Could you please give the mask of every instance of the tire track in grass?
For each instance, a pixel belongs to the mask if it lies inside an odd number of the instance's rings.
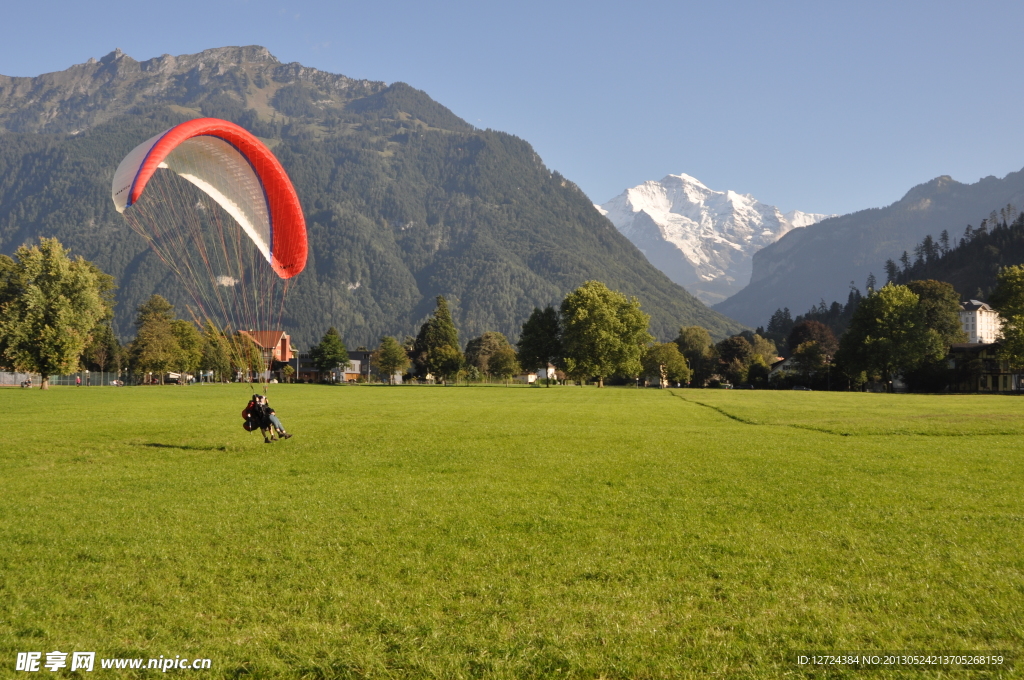
[[[712,410],[732,420],[748,425],[773,427],[785,427],[844,437],[858,436],[863,437],[918,436],[933,437],[995,437],[1020,436],[1019,432],[1012,431],[996,432],[929,432],[907,431],[871,432],[858,433],[849,432],[811,425],[791,423],[767,423],[740,416],[729,412],[718,406],[702,402],[679,394],[674,390],[668,390],[671,395],[686,402]]]
[[[837,436],[850,437],[852,433],[833,430],[825,428],[807,425],[784,423],[765,423],[742,417],[727,411],[717,406],[691,399],[677,393],[673,390],[669,390],[671,395],[684,401],[685,402],[701,406],[715,411],[724,416],[735,421],[748,425],[759,426],[766,426],[787,427]]]

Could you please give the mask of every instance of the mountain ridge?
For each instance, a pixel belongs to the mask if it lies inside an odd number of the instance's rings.
[[[263,46],[216,47],[191,55],[164,55],[139,62],[117,48],[98,60],[93,58],[64,70],[31,77],[0,76],[0,129],[13,132],[71,133],[106,121],[137,106],[172,97],[187,97],[190,92],[228,74],[225,66],[237,67],[245,77],[266,80],[271,89],[266,98],[272,97],[277,90],[299,80],[347,96],[364,92],[363,96],[374,94],[388,87],[384,82],[354,79],[304,66],[296,62],[282,63]],[[241,103],[263,114],[270,114],[267,103],[258,96],[246,102],[235,89],[226,91]],[[115,105],[118,94],[128,97]]]
[[[936,236],[944,230],[955,236],[978,217],[1009,204],[1024,206],[1024,169],[999,178],[987,176],[972,184],[964,184],[945,174],[912,187],[900,199],[885,207],[868,209],[824,220],[808,227],[795,229],[754,255],[750,284],[727,300],[714,305],[714,309],[749,325],[764,325],[774,310],[787,307],[793,310],[806,309],[822,300],[845,300],[851,280],[861,285],[870,273],[884,279],[886,259],[898,260],[904,251],[912,252],[915,245],[928,234]]]
[[[356,80],[294,64],[281,64],[262,47],[226,48],[138,62],[116,50],[97,62],[71,67],[74,72],[0,81],[0,251],[7,253],[38,236],[54,236],[116,277],[119,285],[116,322],[123,338],[130,333],[135,307],[156,291],[180,307],[188,302],[170,274],[114,210],[108,191],[114,167],[135,144],[180,122],[200,116],[224,118],[242,125],[270,145],[294,182],[306,215],[311,250],[307,268],[292,287],[283,324],[300,346],[314,343],[330,325],[338,326],[349,345],[375,345],[381,335],[411,335],[431,311],[436,294],[448,296],[464,341],[489,329],[514,337],[534,307],[558,303],[567,292],[591,278],[639,298],[652,319],[652,331],[663,340],[673,338],[680,325],[703,324],[718,338],[743,327],[706,307],[658,271],[596,210],[578,186],[547,167],[527,142],[502,132],[476,129],[421,91],[406,84]]]
[[[714,191],[692,176],[681,173],[677,175],[670,174],[657,181],[651,180],[627,189],[617,196],[596,207],[665,274],[706,303],[720,302],[746,285],[750,281],[752,255],[759,250],[776,241],[794,228],[815,223],[828,216],[794,211],[784,214],[776,207],[760,202],[751,195],[728,190]]]

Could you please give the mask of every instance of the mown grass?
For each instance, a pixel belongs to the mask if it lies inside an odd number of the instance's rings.
[[[268,446],[242,430],[239,414],[248,394],[239,386],[0,390],[6,425],[0,467],[0,675],[12,675],[17,651],[94,651],[108,657],[192,656],[213,658],[212,677],[395,678],[551,678],[803,677],[788,657],[794,650],[1018,650],[1024,637],[1024,487],[1022,399],[596,388],[334,387],[281,385],[271,389],[271,400],[295,438]]]

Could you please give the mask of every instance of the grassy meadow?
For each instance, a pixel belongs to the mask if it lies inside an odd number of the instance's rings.
[[[937,396],[608,388],[271,386],[270,400],[295,438],[270,445],[241,429],[245,386],[0,389],[5,426],[0,453],[0,677],[14,677],[17,651],[96,651],[98,657],[186,656],[212,658],[212,671],[170,671],[200,678],[604,678],[811,677],[792,663],[792,652],[1020,650],[1024,635],[1024,398],[983,396]],[[938,673],[871,671],[869,677],[962,677]],[[98,671],[96,677],[156,677],[153,671]]]

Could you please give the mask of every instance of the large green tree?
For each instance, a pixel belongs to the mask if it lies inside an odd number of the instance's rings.
[[[441,379],[443,384],[457,381],[465,366],[464,356],[457,348],[447,344],[430,349],[427,355],[426,364],[431,375]]]
[[[480,336],[471,340],[467,343],[465,354],[466,366],[474,366],[481,374],[490,375],[494,372],[489,368],[489,361],[496,352],[505,348],[509,348],[510,344],[505,336],[499,332],[489,331]]]
[[[509,344],[498,349],[490,358],[490,371],[496,377],[503,380],[507,387],[509,379],[521,370],[520,364],[515,351]]]
[[[647,348],[643,357],[644,374],[650,376],[658,376],[660,380],[660,387],[664,388],[668,382],[688,383],[690,379],[691,372],[684,357],[675,342],[669,343],[656,343]]]
[[[339,333],[335,327],[331,326],[323,337],[320,343],[313,348],[310,353],[313,364],[321,373],[328,373],[341,366],[347,365],[349,361],[347,349]]]
[[[801,343],[793,350],[792,357],[795,369],[803,378],[808,379],[827,366],[831,356],[819,342],[814,340],[808,340]]]
[[[171,331],[177,343],[178,349],[172,362],[173,366],[182,376],[182,384],[184,384],[184,374],[193,374],[198,371],[202,363],[203,353],[203,338],[194,324],[185,320],[177,319],[171,322]]]
[[[906,283],[907,288],[917,295],[919,299],[918,303],[923,313],[926,326],[936,332],[947,346],[954,343],[966,342],[969,338],[963,330],[959,315],[960,297],[954,288],[950,283],[933,280],[917,280]]]
[[[16,370],[41,373],[41,389],[48,389],[50,375],[75,371],[98,323],[112,314],[113,279],[80,257],[72,258],[58,240],[42,238],[38,246],[22,246],[16,251],[15,258],[0,255],[0,358]]]
[[[888,379],[921,366],[925,362],[942,358],[947,348],[938,332],[928,327],[925,310],[919,303],[919,296],[906,286],[888,284],[863,298],[852,318],[849,327],[841,340],[838,359],[847,373],[861,371]]]
[[[1019,386],[1022,371],[1024,373],[1024,265],[1011,265],[1003,268],[997,276],[997,284],[989,299],[991,304],[999,313],[1002,320],[1002,335],[998,352],[999,358],[1007,362],[1011,369],[1017,375]]]
[[[410,364],[410,360],[406,351],[393,336],[386,336],[381,339],[380,344],[373,355],[372,361],[379,371],[384,375],[388,376],[388,384],[394,384],[394,375],[408,368]]]
[[[202,342],[200,368],[206,371],[211,371],[215,380],[223,380],[225,375],[229,373],[231,365],[230,354],[231,348],[230,343],[223,333],[218,330],[211,321],[207,321],[204,325],[202,336]]]
[[[137,334],[130,346],[129,353],[132,370],[136,375],[157,374],[162,385],[165,373],[173,367],[180,351],[173,325],[174,320],[174,306],[161,296],[154,294],[142,305],[138,307],[136,320]]]
[[[778,349],[774,341],[755,333],[749,340],[755,355],[760,358],[763,363],[768,366],[775,362],[778,357]]]
[[[439,295],[436,299],[436,307],[434,313],[421,327],[414,343],[414,358],[418,371],[423,375],[429,374],[447,381],[451,377],[461,371],[464,361],[458,339],[458,332],[453,321],[447,300]]]
[[[82,359],[87,369],[102,372],[112,368],[119,371],[122,358],[123,348],[114,333],[108,321],[100,323],[93,331],[91,341],[84,351]]]
[[[951,284],[934,280],[913,280],[905,285],[920,298],[918,304],[923,314],[925,325],[936,333],[947,351],[951,344],[969,340],[967,334],[963,332],[960,320],[960,297]],[[903,377],[910,390],[933,392],[942,390],[949,384],[949,372],[945,354],[922,362],[916,367],[904,372]]]
[[[825,324],[815,320],[806,320],[794,325],[787,339],[788,352],[793,353],[802,344],[808,342],[815,342],[823,355],[834,356],[838,349],[838,342],[832,330]]]
[[[641,358],[645,347],[652,339],[648,329],[649,316],[641,311],[639,301],[609,289],[600,281],[588,281],[566,296],[561,305],[562,346],[566,373],[578,379],[598,378],[598,387],[603,386],[604,379],[610,375],[637,376],[642,372]]]
[[[517,346],[519,361],[526,370],[536,370],[545,369],[550,365],[562,365],[562,348],[560,336],[560,325],[557,311],[550,305],[543,310],[535,307],[529,318],[523,325]],[[550,379],[546,383],[550,388]]]
[[[698,326],[686,326],[680,328],[679,334],[674,341],[687,361],[692,373],[691,380],[694,386],[702,387],[717,370],[717,354],[709,332],[705,328]]]

